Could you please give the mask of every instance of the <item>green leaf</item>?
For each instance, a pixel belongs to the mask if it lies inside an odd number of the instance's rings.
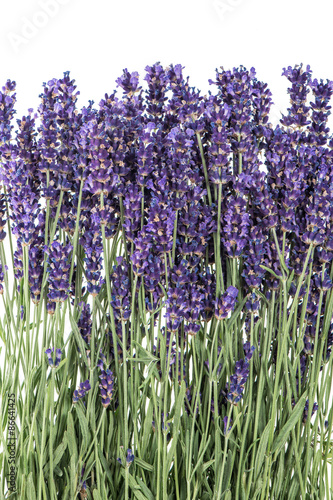
[[[167,457],[167,469],[169,470],[172,462],[177,444],[180,424],[180,418],[181,410],[183,406],[186,389],[185,381],[183,379],[181,386],[175,405],[174,423],[173,427],[173,431],[172,442]]]
[[[260,267],[267,271],[275,277],[276,279],[281,280],[282,278],[283,277],[279,276],[275,273],[269,268],[263,265],[258,266]]]
[[[248,299],[248,296],[245,296],[241,303],[240,302],[232,314],[229,320],[227,320],[227,326],[228,330],[230,330],[233,324],[238,318],[243,310],[243,308]]]
[[[77,463],[78,457],[77,445],[76,443],[77,439],[74,427],[74,424],[72,415],[69,411],[67,419],[67,438],[68,446],[71,457],[74,457],[74,462]]]
[[[209,436],[206,443],[197,460],[196,459],[196,464],[191,474],[190,481],[191,482],[197,469],[201,466],[201,464],[203,461],[205,453],[210,442],[211,436]],[[212,460],[213,463],[216,460]],[[201,473],[201,468],[200,471]]]
[[[59,444],[54,453],[53,460],[53,464],[55,468],[58,463],[59,463],[67,447],[67,431],[65,431],[63,441]],[[49,470],[50,463],[49,461],[45,468],[45,472],[46,474]]]
[[[267,305],[269,305],[269,301],[267,299],[264,294],[257,289],[253,289],[254,293],[263,300],[266,304]]]
[[[284,446],[288,438],[291,431],[296,425],[300,419],[302,417],[305,405],[306,393],[304,393],[299,400],[295,406],[291,414],[289,419],[283,427],[276,438],[273,442],[272,453],[278,454]]]
[[[148,362],[153,361],[157,362],[160,360],[150,352],[143,347],[143,346],[133,339],[133,344],[136,348],[138,357],[140,352],[142,353],[140,354],[144,353],[144,356],[143,354],[142,359],[147,359],[150,361]],[[135,358],[132,359],[135,360]]]
[[[96,488],[94,491],[93,489],[93,499],[96,500],[102,500],[102,496],[101,498],[100,494]]]
[[[54,370],[55,370],[55,373],[57,373],[64,365],[65,364],[67,363],[67,358],[64,358]]]
[[[253,495],[252,499],[260,498],[260,496],[262,489],[263,482],[262,477],[260,477],[254,482],[253,486],[257,487]]]
[[[209,462],[204,463],[202,468],[202,472],[205,472],[210,466],[214,464],[215,460],[216,459],[212,459],[212,460],[207,461]]]
[[[142,492],[147,500],[155,500],[156,497],[155,497],[143,481],[142,481],[137,475],[136,480],[140,487]]]
[[[151,422],[154,420],[153,415],[153,404],[152,400],[149,400],[146,417],[145,418],[143,427],[142,448],[143,450],[147,450],[148,444],[149,439],[151,435],[151,431],[152,427],[151,426]]]
[[[288,358],[287,357],[288,369],[289,367],[290,380],[292,391],[292,392],[295,396],[297,395],[296,382],[296,378],[295,371],[292,364],[291,360]]]
[[[228,491],[224,492],[221,498],[221,500],[223,499],[224,500],[232,500],[231,490],[230,492],[230,490],[226,490]]]
[[[36,494],[34,482],[33,478],[33,474],[31,471],[27,479],[27,496],[28,500],[36,500]]]
[[[112,494],[112,499],[115,495],[114,488],[114,482],[115,480],[110,470],[109,466],[105,457],[101,449],[101,445],[98,445],[98,453],[101,464],[108,479],[108,485],[110,486]]]
[[[80,350],[80,352],[81,356],[82,356],[87,368],[89,368],[86,352],[87,347],[78,329],[77,323],[75,321],[73,317],[71,312],[71,308],[69,308],[69,314],[72,330],[73,333],[77,344]]]
[[[86,417],[83,412],[78,402],[75,406],[77,416],[78,416],[79,421],[82,434],[82,438],[83,438],[80,450],[80,456],[82,457],[85,453],[87,451],[88,443],[90,443],[90,435],[87,418]]]
[[[257,453],[255,457],[255,463],[254,474],[255,482],[259,475],[261,470],[262,465],[263,465],[268,442],[269,434],[271,426],[271,419],[270,419],[267,424],[261,436]]]
[[[71,455],[70,464],[70,480],[71,498],[73,498],[74,500],[75,496],[77,487],[77,470],[75,456],[73,455]]]
[[[137,498],[139,500],[147,500],[147,499],[141,492],[140,487],[133,476],[128,472],[128,477],[130,489],[131,489],[136,499]],[[125,477],[125,472],[124,468],[121,468],[121,472],[120,470],[122,476]]]
[[[230,448],[227,457],[227,459],[225,465],[224,473],[222,483],[222,484],[227,486],[228,488],[231,477],[233,468],[233,454]],[[231,494],[230,490],[228,490],[230,494],[231,496]],[[228,498],[227,496],[224,498]]]
[[[142,468],[143,469],[151,472],[154,471],[154,467],[150,464],[139,458],[135,458],[135,464]]]

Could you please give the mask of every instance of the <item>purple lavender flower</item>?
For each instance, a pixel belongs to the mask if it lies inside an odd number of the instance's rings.
[[[215,315],[216,319],[221,320],[227,318],[230,312],[234,310],[238,293],[238,291],[234,286],[230,286],[222,296],[215,301]]]
[[[122,321],[126,322],[129,318],[131,314],[131,289],[129,275],[129,268],[128,264],[124,261],[122,257],[117,257],[118,266],[113,266],[113,272],[111,276],[112,292],[112,299],[111,303],[113,310],[115,318]]]
[[[81,335],[86,344],[89,345],[90,343],[92,324],[92,320],[91,316],[90,305],[83,302],[81,302],[77,305],[82,308],[81,314],[77,325]]]
[[[230,418],[229,421],[230,426],[227,429],[228,421],[228,416],[225,416],[223,420],[224,426],[224,435],[226,436],[230,431],[232,427],[232,421]]]
[[[60,364],[62,353],[61,349],[56,349],[55,357],[55,361],[53,358],[54,356],[51,354],[54,353],[54,347],[51,348],[47,349],[45,352],[48,358],[49,365],[52,367],[56,367]]]
[[[208,165],[208,172],[210,181],[214,184],[226,184],[232,179],[232,174],[230,166],[231,154],[231,148],[228,139],[228,134],[227,125],[231,114],[230,107],[222,102],[217,96],[211,96],[206,105],[206,117],[210,123],[211,131],[211,144],[208,150],[208,156],[209,160]]]
[[[0,261],[0,295],[2,295],[4,290],[3,288],[3,284],[2,284],[4,280],[4,271],[7,272],[8,268],[6,265],[4,270],[2,263]]]
[[[129,72],[126,67],[123,71],[123,75],[116,80],[117,85],[121,87],[124,91],[127,94],[134,93],[140,90],[139,83],[139,76],[138,72],[134,72],[130,73]]]
[[[11,124],[11,121],[15,112],[14,108],[16,101],[16,93],[14,93],[16,87],[16,81],[7,80],[6,84],[2,87],[2,91],[0,93],[0,146],[10,140],[13,127]]]
[[[229,122],[230,132],[230,144],[236,160],[234,167],[234,173],[246,172],[251,173],[257,170],[259,166],[258,161],[258,147],[255,135],[257,132],[258,114],[253,120],[252,104],[258,96],[258,86],[255,77],[255,71],[252,67],[249,72],[242,66],[239,68],[233,68],[233,71],[225,71],[222,67],[220,72],[216,69],[216,81],[209,80],[209,83],[217,86],[224,104],[228,105],[231,113]]]
[[[310,80],[309,85],[315,98],[314,102],[310,102],[310,106],[312,111],[311,122],[308,128],[310,134],[309,143],[314,145],[317,148],[326,144],[328,137],[329,129],[327,126],[327,119],[331,113],[330,109],[329,102],[333,93],[333,82],[328,80],[325,84],[321,79],[319,83],[317,78],[313,80]]]
[[[131,449],[128,449],[127,451],[126,460],[126,464],[128,468],[132,463],[134,460],[134,454],[133,454]]]
[[[249,362],[252,356],[254,350],[254,346],[250,347],[249,343],[244,344],[245,359],[241,359],[235,363],[235,374],[231,375],[227,394],[226,395],[226,399],[232,404],[236,406],[243,396],[244,387],[248,378],[250,370],[249,369]]]
[[[100,382],[99,386],[101,390],[101,394],[102,402],[103,407],[106,408],[110,405],[111,400],[113,396],[114,386],[114,377],[112,372],[108,369],[106,371],[101,369],[101,373],[99,377],[101,382]]]
[[[70,244],[64,245],[55,240],[49,247],[45,246],[45,251],[48,255],[49,289],[48,297],[49,301],[47,305],[49,314],[53,314],[55,305],[58,301],[60,303],[65,301],[68,297],[69,285],[69,273],[70,267],[69,256],[72,250],[72,245]]]
[[[83,481],[83,479],[85,471],[85,465],[86,465],[85,463],[81,470],[81,477],[80,488],[80,492],[81,498],[86,498],[87,496],[87,491],[86,493],[87,487],[86,481]]]
[[[91,388],[89,380],[85,380],[87,381],[80,383],[79,389],[78,390],[74,390],[73,399],[73,403],[75,403],[79,401],[79,399],[82,399]]]
[[[4,230],[6,223],[7,219],[6,214],[7,210],[6,209],[6,196],[2,191],[0,194],[0,242],[4,240],[6,236],[6,232]],[[0,156],[1,154],[1,147],[0,149]]]
[[[87,290],[93,296],[97,296],[104,281],[102,277],[102,258],[103,248],[101,230],[100,218],[95,209],[92,209],[91,213],[87,215],[83,225],[84,231],[79,241],[85,251],[84,261],[86,268]]]
[[[239,257],[243,252],[248,241],[249,237],[249,228],[251,224],[250,215],[246,207],[246,200],[238,195],[238,197],[230,196],[227,201],[227,209],[223,217],[222,234],[222,240],[228,256],[231,258]]]
[[[125,458],[125,462],[124,464],[121,458],[117,458],[117,461],[122,465],[125,467],[130,467],[130,466],[133,462],[135,457],[134,456],[131,449],[127,449],[126,457],[124,454],[123,447],[121,447],[122,454],[123,454]]]
[[[288,115],[281,119],[281,123],[286,126],[296,126],[301,127],[309,124],[310,123],[308,115],[310,110],[309,106],[306,105],[307,95],[310,91],[309,86],[310,78],[312,72],[308,64],[305,71],[303,68],[302,64],[293,68],[290,65],[288,68],[284,68],[282,75],[286,76],[292,86],[287,90],[290,96],[291,106],[288,110]]]
[[[136,185],[129,185],[124,193],[124,198],[123,202],[124,208],[124,220],[123,227],[124,227],[127,240],[131,242],[136,238],[138,231],[140,227],[141,211],[141,200],[143,196]]]
[[[162,116],[164,109],[164,104],[167,99],[166,94],[168,79],[165,71],[158,61],[157,63],[152,66],[146,66],[145,71],[146,71],[146,75],[144,79],[148,84],[148,90],[146,93],[146,100],[147,112],[154,118],[159,118]]]

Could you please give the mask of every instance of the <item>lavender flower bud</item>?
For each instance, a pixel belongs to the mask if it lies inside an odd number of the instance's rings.
[[[48,358],[49,365],[52,367],[57,367],[59,364],[61,360],[62,353],[61,349],[56,349],[55,360],[53,360],[53,356],[52,353],[54,353],[54,347],[47,349],[45,352]]]
[[[82,399],[91,388],[89,381],[90,380],[86,380],[85,382],[80,383],[79,389],[74,391],[73,398],[73,403],[75,403],[79,401],[79,399]]]

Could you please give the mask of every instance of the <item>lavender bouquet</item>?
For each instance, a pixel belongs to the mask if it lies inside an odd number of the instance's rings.
[[[31,108],[14,129],[15,82],[8,80],[0,94],[0,273],[2,301],[0,329],[4,358],[0,373],[1,391],[0,499],[205,500],[332,499],[330,475],[333,411],[331,406],[333,323],[333,139],[327,126],[333,82],[313,79],[310,67],[296,66],[282,70],[289,83],[290,107],[274,127],[270,121],[272,96],[266,84],[258,80],[254,69],[217,70],[212,92],[204,97],[184,76],[181,64],[164,68],[158,63],[147,68],[142,88],[138,73],[125,70],[117,81],[118,91],[104,96],[98,106],[77,107],[78,92],[69,72],[44,84],[37,114]]]

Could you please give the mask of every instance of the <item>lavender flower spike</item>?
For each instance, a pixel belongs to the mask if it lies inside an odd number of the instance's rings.
[[[79,389],[74,391],[73,398],[73,403],[79,402],[78,401],[78,400],[83,398],[85,395],[91,388],[89,381],[90,380],[86,380],[85,382],[80,383],[80,385]]]
[[[99,386],[101,390],[102,404],[104,408],[107,408],[109,405],[113,396],[114,382],[114,376],[112,372],[108,369],[106,371],[101,369],[101,373],[99,377],[101,381],[100,385]]]
[[[235,307],[236,299],[238,294],[238,290],[234,287],[230,286],[226,291],[220,298],[215,300],[215,315],[216,319],[221,320],[227,318],[229,312],[233,311]]]
[[[54,353],[54,347],[53,347],[46,350],[45,351],[46,354],[48,358],[49,365],[52,367],[57,367],[60,363],[62,353],[61,349],[56,349],[55,360],[53,360],[53,356],[52,353]]]

